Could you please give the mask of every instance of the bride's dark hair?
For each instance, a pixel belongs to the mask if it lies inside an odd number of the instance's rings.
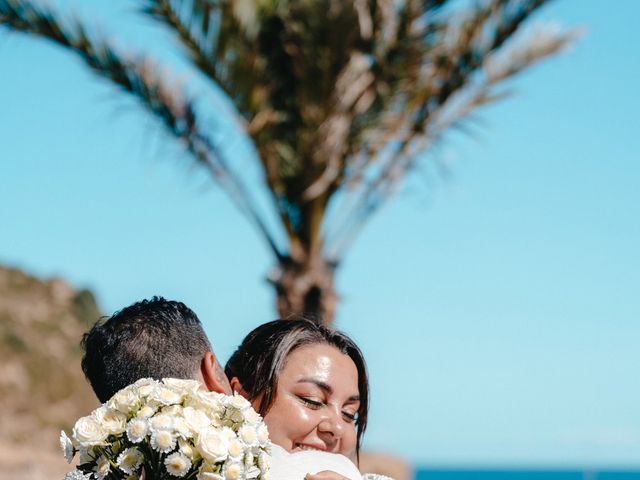
[[[225,373],[230,380],[236,376],[251,401],[261,396],[257,412],[264,416],[276,399],[278,379],[289,355],[295,350],[303,346],[318,344],[330,345],[351,358],[355,365],[358,373],[358,385],[360,405],[356,417],[357,435],[356,451],[359,452],[362,436],[366,428],[369,404],[369,390],[366,364],[362,353],[353,340],[343,333],[303,318],[271,321],[256,328],[248,334],[230,358],[225,367]]]

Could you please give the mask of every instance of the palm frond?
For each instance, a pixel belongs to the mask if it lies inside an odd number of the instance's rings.
[[[504,98],[505,91],[501,90],[501,84],[532,65],[569,45],[580,32],[576,30],[545,29],[540,27],[520,41],[508,42],[531,12],[542,5],[544,1],[525,2],[493,1],[443,28],[439,26],[441,37],[432,48],[425,48],[418,72],[413,76],[405,74],[403,86],[394,89],[396,98],[386,100],[387,107],[360,132],[366,149],[366,155],[354,155],[347,160],[344,181],[351,185],[353,199],[346,214],[343,210],[339,224],[334,226],[325,241],[331,259],[339,259],[364,224],[395,191],[417,161],[452,128],[458,128],[464,124],[465,119],[484,106]]]
[[[204,74],[211,79],[218,85],[223,86],[216,70],[216,61],[215,57],[220,18],[220,9],[218,3],[210,0],[145,0],[141,11],[155,20],[165,25],[174,33],[188,53],[194,65]]]
[[[125,58],[105,40],[88,34],[82,23],[76,20],[62,21],[52,10],[23,0],[0,0],[0,25],[17,32],[27,33],[41,37],[63,47],[79,56],[95,73],[113,83],[132,96],[164,126],[185,148],[196,162],[208,170],[214,179],[230,196],[233,201],[254,225],[277,257],[282,255],[246,189],[226,163],[223,154],[209,138],[199,129],[194,101],[190,99],[173,84],[160,75],[159,64],[147,57]]]

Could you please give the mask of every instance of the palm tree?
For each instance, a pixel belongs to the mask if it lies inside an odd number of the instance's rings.
[[[172,81],[150,57],[126,55],[74,17],[65,17],[32,0],[0,0],[0,26],[50,40],[81,57],[88,67],[134,97],[187,150],[185,156],[209,171],[213,181],[225,189],[271,250],[277,264],[268,277],[275,288],[279,314],[304,313],[331,323],[338,302],[333,277],[350,244],[363,226],[393,194],[409,172],[451,128],[465,127],[479,108],[505,97],[504,81],[569,44],[577,33],[547,27],[523,28],[530,17],[548,0],[479,0],[471,6],[445,0],[138,0],[140,12],[170,29],[189,55],[191,65],[234,102],[236,119],[253,142],[272,205],[285,235],[280,235],[261,212],[243,175],[235,169],[233,161],[214,140],[216,132],[204,127],[203,112],[211,114],[211,105],[203,105]]]

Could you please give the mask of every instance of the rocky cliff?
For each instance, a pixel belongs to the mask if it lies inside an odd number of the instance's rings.
[[[58,437],[61,428],[69,430],[76,418],[88,413],[97,406],[97,401],[85,380],[80,365],[81,352],[79,343],[83,333],[99,318],[100,314],[93,295],[88,290],[76,291],[60,279],[41,280],[16,269],[0,267],[0,406],[0,479],[28,479],[61,478],[68,468],[59,452]]]

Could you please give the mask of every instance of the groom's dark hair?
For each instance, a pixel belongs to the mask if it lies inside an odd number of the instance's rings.
[[[194,378],[198,373],[204,354],[212,349],[196,314],[182,302],[169,301],[161,297],[154,297],[149,300],[143,300],[121,310],[109,317],[102,317],[83,337],[81,344],[84,351],[82,362],[82,368],[97,397],[101,402],[105,402],[119,390],[142,378]]]

